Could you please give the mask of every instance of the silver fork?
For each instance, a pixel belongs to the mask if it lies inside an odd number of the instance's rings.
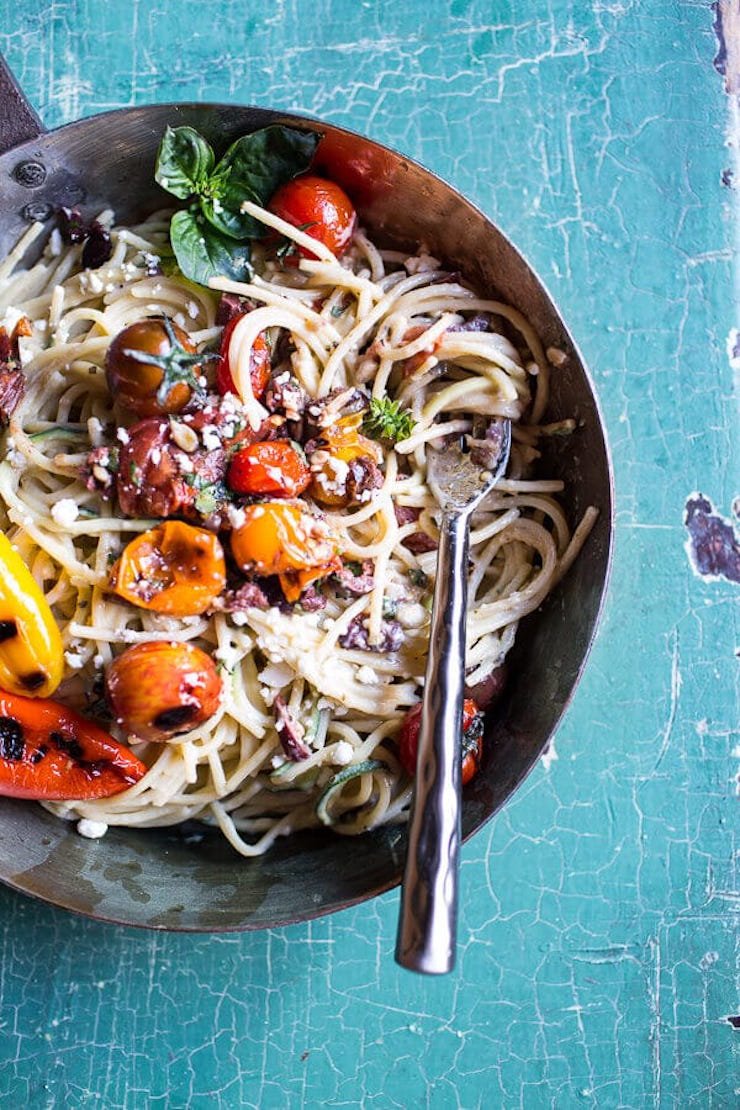
[[[448,973],[454,966],[458,894],[458,865],[460,844],[461,730],[464,689],[467,598],[467,566],[471,515],[507,469],[511,443],[510,420],[495,420],[484,429],[477,417],[465,451],[459,446],[450,445],[427,452],[427,481],[442,512],[435,589],[419,736],[415,788],[410,819],[407,855],[403,880],[395,959],[400,965],[414,971],[432,974]]]

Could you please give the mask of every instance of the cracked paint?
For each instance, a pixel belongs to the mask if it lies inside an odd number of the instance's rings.
[[[685,559],[683,516],[687,490],[709,490],[716,505],[731,506],[735,492],[736,402],[725,337],[740,320],[734,190],[721,185],[728,158],[728,98],[712,64],[717,48],[709,3],[648,4],[639,0],[509,0],[432,0],[426,5],[377,0],[160,0],[156,6],[136,0],[0,0],[0,46],[49,126],[116,106],[180,99],[223,99],[303,110],[361,130],[426,162],[497,219],[548,282],[593,370],[615,456],[618,520],[614,575],[605,620],[584,679],[550,752],[508,806],[464,848],[458,970],[443,981],[415,978],[393,965],[397,893],[308,924],[243,936],[150,935],[84,921],[0,889],[0,1104],[32,1108],[206,1110],[367,1107],[382,1110],[570,1110],[574,1107],[721,1110],[736,1103],[737,935],[736,775],[738,735],[737,588],[723,577],[707,586]]]

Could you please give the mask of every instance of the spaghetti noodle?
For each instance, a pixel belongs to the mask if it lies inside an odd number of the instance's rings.
[[[66,667],[59,700],[88,713],[96,679],[127,646],[156,641],[197,644],[217,661],[224,686],[218,711],[205,724],[164,744],[127,739],[150,770],[138,782],[111,798],[46,805],[61,817],[82,820],[81,831],[98,836],[107,826],[164,826],[195,818],[218,827],[242,856],[262,854],[280,836],[324,821],[346,835],[405,818],[412,786],[399,763],[396,739],[404,715],[420,698],[426,657],[430,600],[435,570],[436,505],[425,480],[427,452],[471,428],[472,415],[507,416],[515,423],[510,472],[475,515],[472,529],[466,666],[468,687],[478,687],[504,661],[522,617],[539,606],[580,550],[597,513],[590,508],[572,535],[558,498],[563,482],[530,477],[540,435],[559,430],[542,425],[548,390],[548,360],[528,320],[507,304],[480,296],[422,250],[414,256],[378,249],[360,229],[341,261],[317,241],[255,204],[243,209],[286,240],[313,252],[293,268],[257,258],[254,276],[246,283],[216,278],[209,289],[193,285],[168,264],[168,213],[157,213],[138,227],[113,227],[111,212],[99,218],[112,237],[111,259],[96,271],[81,269],[79,246],[62,246],[54,232],[36,263],[23,268],[24,254],[42,241],[43,227],[34,224],[0,267],[0,323],[27,316],[33,334],[21,340],[27,394],[12,417],[0,469],[0,521],[43,590],[63,634]],[[229,354],[244,419],[256,430],[269,413],[250,385],[251,354],[260,334],[288,336],[273,376],[289,373],[314,403],[326,405],[359,386],[377,400],[392,395],[413,416],[413,428],[399,443],[378,445],[382,484],[352,508],[326,508],[326,523],[339,538],[342,556],[368,581],[367,593],[325,589],[322,609],[276,606],[177,618],[123,603],[110,590],[110,569],[128,540],[158,524],[156,519],[125,516],[83,478],[90,449],[116,444],[122,419],[107,388],[104,366],[108,344],[124,327],[150,316],[169,316],[200,350],[218,341],[217,306],[223,292],[248,299],[252,307],[234,327]],[[285,756],[278,705],[295,721],[308,756],[295,762]]]

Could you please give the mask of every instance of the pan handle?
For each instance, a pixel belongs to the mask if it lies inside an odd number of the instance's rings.
[[[45,131],[43,124],[26,98],[2,55],[0,55],[0,154],[23,142],[34,139]]]

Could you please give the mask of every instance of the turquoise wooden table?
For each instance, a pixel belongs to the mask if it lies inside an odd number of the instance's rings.
[[[737,905],[733,853],[739,751],[734,623],[737,614],[738,542],[732,537],[733,496],[739,492],[732,365],[740,365],[740,293],[733,290],[738,185],[727,141],[730,106],[709,3],[641,0],[0,0],[0,46],[48,126],[108,108],[169,99],[229,100],[301,109],[369,134],[425,162],[496,218],[548,281],[593,369],[609,427],[617,474],[618,529],[616,565],[605,623],[573,706],[545,759],[501,815],[463,851],[461,950],[457,972],[439,981],[411,977],[392,963],[398,894],[315,923],[246,936],[155,935],[94,924],[0,890],[0,1104],[7,1107],[736,1107],[739,1032],[734,956]],[[687,551],[686,504],[698,551]]]

